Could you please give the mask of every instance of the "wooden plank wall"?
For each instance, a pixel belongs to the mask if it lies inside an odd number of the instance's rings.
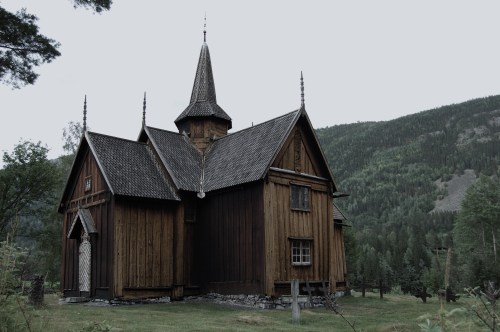
[[[286,142],[284,147],[273,166],[278,168],[292,170],[307,174],[318,176],[317,166],[313,164],[314,157],[311,156],[311,150],[308,141],[300,127],[295,127]]]
[[[79,173],[74,183],[73,190],[69,201],[65,202],[64,224],[62,228],[62,244],[61,287],[64,292],[69,294],[78,295],[78,248],[80,243],[80,239],[68,239],[67,235],[79,207],[85,208],[89,209],[95,224],[97,234],[91,239],[92,249],[91,296],[94,296],[96,288],[104,289],[106,294],[112,282],[111,272],[112,242],[108,237],[112,232],[112,221],[110,217],[111,207],[110,194],[105,181],[100,172],[94,157],[88,152],[84,157],[81,164]],[[84,187],[84,181],[90,175],[92,179],[92,190],[85,192]]]
[[[235,189],[207,195],[200,203],[201,208],[196,226],[199,232],[200,248],[198,255],[201,266],[201,274],[203,291],[215,291],[223,293],[231,293],[235,291],[261,293],[263,284],[263,257],[264,253],[263,234],[263,207],[262,182],[239,187]]]
[[[152,296],[155,288],[160,295],[169,293],[174,285],[174,265],[175,261],[174,242],[174,226],[178,205],[170,204],[164,202],[156,204],[129,200],[116,202],[115,213],[115,238],[114,293],[115,297],[140,296]]]
[[[330,215],[328,207],[332,204],[332,198],[328,194],[326,181],[314,180],[309,178],[276,172],[270,172],[269,181],[265,187],[266,214],[265,219],[266,226],[265,230],[266,252],[266,294],[274,294],[274,283],[288,282],[293,279],[316,281],[331,281],[331,272],[330,263],[331,255],[330,236],[333,232],[333,221]],[[311,251],[311,266],[293,266],[291,260],[291,242],[290,237],[303,238],[312,238]],[[311,186],[310,211],[298,211],[290,209],[290,183],[307,185]]]
[[[347,272],[345,254],[345,250],[343,236],[343,227],[338,224],[334,224],[333,243],[334,247],[333,252],[333,276],[336,283],[345,284],[347,280],[346,279]]]

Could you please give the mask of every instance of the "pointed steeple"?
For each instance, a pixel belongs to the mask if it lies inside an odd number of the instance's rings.
[[[190,102],[188,106],[178,117],[175,122],[180,131],[191,132],[190,128],[186,128],[186,124],[189,124],[189,120],[212,120],[225,125],[229,130],[232,126],[232,120],[223,109],[217,104],[214,80],[212,70],[210,54],[206,40],[206,26],[204,29],[204,41],[202,45],[191,96]]]

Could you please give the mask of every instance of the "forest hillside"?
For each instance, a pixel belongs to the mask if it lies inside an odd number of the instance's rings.
[[[420,272],[432,266],[432,249],[453,247],[452,233],[455,217],[468,187],[475,183],[480,175],[499,175],[500,169],[500,96],[492,96],[429,110],[385,122],[361,122],[318,129],[317,134],[333,173],[339,191],[348,193],[351,197],[336,199],[337,203],[352,223],[353,241],[364,244],[348,249],[349,270],[353,275],[351,281],[364,270],[363,259],[368,259],[370,255],[377,255],[380,265],[385,265],[397,285],[405,275],[405,265],[413,264],[422,267]]]

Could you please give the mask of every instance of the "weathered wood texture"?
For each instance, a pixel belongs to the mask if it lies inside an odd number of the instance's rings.
[[[164,202],[156,203],[122,199],[115,202],[115,211],[114,230],[115,234],[114,259],[114,297],[133,297],[150,296],[154,293],[158,295],[169,295],[174,286],[174,281],[176,277],[174,248],[177,240],[173,238],[178,204],[169,204]]]
[[[338,224],[334,224],[333,243],[334,248],[333,251],[333,261],[332,265],[333,269],[333,277],[335,281],[335,287],[338,289],[344,289],[347,285],[347,279],[346,281],[347,272],[345,254],[345,250],[343,236],[343,227]]]
[[[287,140],[284,147],[273,164],[274,167],[291,170],[303,173],[317,176],[321,175],[317,165],[313,164],[314,158],[311,157],[311,149],[309,139],[305,135],[300,127],[296,127]]]
[[[91,269],[91,296],[95,296],[95,289],[100,288],[106,293],[110,286],[111,280],[112,230],[112,222],[109,217],[111,213],[111,204],[109,191],[104,179],[101,174],[94,158],[90,153],[87,153],[84,158],[77,178],[72,189],[72,193],[69,201],[62,203],[65,205],[64,222],[62,229],[62,247],[63,254],[61,268],[61,288],[65,294],[72,295],[79,295],[78,274],[78,248],[80,243],[80,239],[68,239],[67,235],[79,207],[88,209],[92,216],[97,231],[97,235],[91,237],[92,258]],[[91,189],[86,191],[85,188],[85,179],[90,177],[92,181]]]
[[[199,234],[199,246],[198,256],[201,269],[200,274],[202,291],[215,291],[223,293],[237,292],[262,293],[263,263],[263,212],[262,183],[260,182],[208,195],[199,202],[200,206],[199,220],[195,223]]]
[[[337,277],[345,272],[345,260],[343,256],[343,242],[341,232],[334,238],[333,211],[332,207],[333,199],[330,193],[333,183],[329,183],[330,174],[319,146],[312,131],[305,118],[301,118],[293,129],[272,165],[274,170],[270,171],[264,190],[265,214],[265,293],[270,294],[276,294],[275,285],[287,284],[291,279],[328,282],[330,289],[334,290],[337,283]],[[310,211],[304,211],[292,210],[290,204],[290,184],[297,184],[311,187]],[[291,242],[293,238],[311,240],[311,264],[304,266],[293,265],[291,259]],[[275,170],[279,169],[296,172],[293,174]],[[343,264],[344,268],[340,267],[334,267],[335,264]]]
[[[225,121],[204,119],[191,119],[183,123],[179,128],[179,132],[181,133],[185,132],[188,133],[192,143],[200,150],[204,151],[210,143],[213,138],[218,138],[227,135],[228,125]]]
[[[266,216],[265,214],[266,232],[266,293],[274,294],[274,283],[288,282],[293,279],[317,281],[322,280],[330,281],[331,277],[330,259],[331,253],[329,242],[333,240],[330,236],[333,232],[328,228],[333,228],[333,219],[329,214],[328,206],[332,204],[332,199],[327,190],[327,183],[289,174],[285,174],[277,172],[270,172],[269,181],[265,187]],[[290,206],[290,183],[307,185],[311,187],[310,204],[310,211],[302,211],[292,210]],[[291,238],[300,239],[311,239],[311,264],[304,266],[292,266],[291,243]]]

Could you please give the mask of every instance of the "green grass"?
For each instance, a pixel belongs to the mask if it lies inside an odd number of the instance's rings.
[[[81,331],[89,322],[104,322],[112,327],[112,331],[353,331],[339,316],[325,309],[302,309],[300,325],[291,323],[291,310],[269,310],[245,309],[203,302],[175,302],[167,304],[130,305],[98,307],[79,304],[58,304],[58,298],[54,295],[48,295],[45,299],[46,304],[43,308],[31,311],[34,330],[51,331]],[[436,317],[442,305],[434,296],[425,304],[413,297],[398,295],[388,295],[381,301],[376,294],[369,293],[365,299],[358,296],[344,297],[338,301],[346,318],[355,323],[356,331],[420,331],[417,318],[425,314]],[[467,306],[469,299],[460,299],[458,303],[446,303],[443,308],[447,311]],[[457,331],[481,331],[471,323],[462,327]],[[464,320],[463,316],[455,320]]]

